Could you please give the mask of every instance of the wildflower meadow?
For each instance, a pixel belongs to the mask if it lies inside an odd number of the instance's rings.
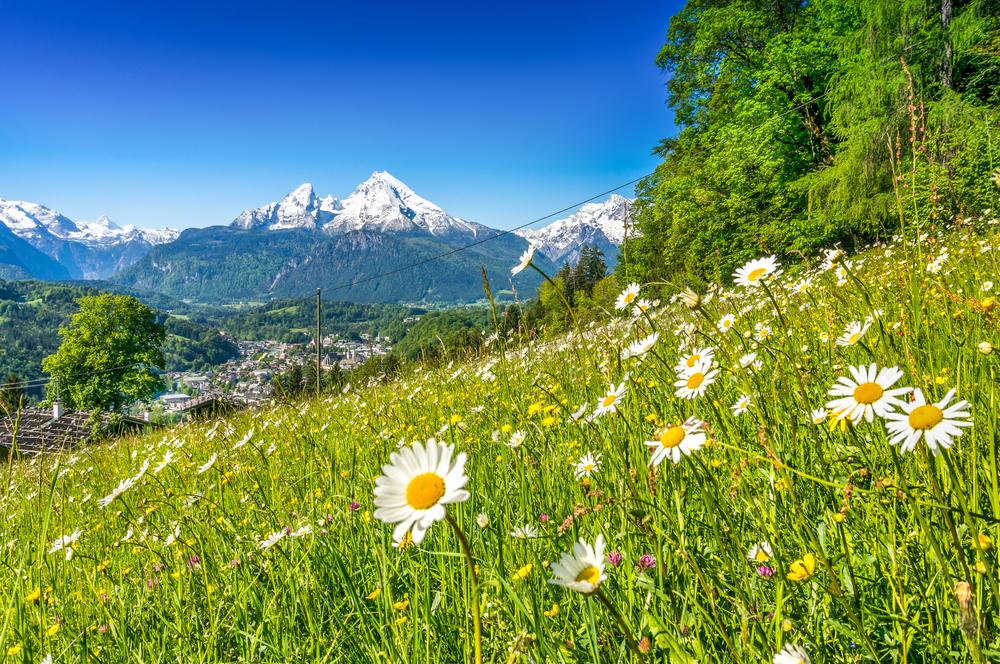
[[[662,284],[630,284],[604,320],[539,340],[495,334],[484,353],[411,366],[399,378],[349,386],[339,393],[6,464],[0,529],[0,656],[11,662],[775,662],[984,662],[1000,660],[998,381],[997,239],[990,215],[847,253],[834,248],[798,266],[767,255],[736,270],[732,286],[695,291]],[[513,271],[535,269],[530,251]]]

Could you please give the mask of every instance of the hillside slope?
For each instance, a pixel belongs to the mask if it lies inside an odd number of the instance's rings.
[[[429,264],[376,279],[371,278],[454,250],[456,246],[430,236],[356,231],[333,235],[298,229],[270,230],[248,230],[226,227],[185,230],[177,242],[153,249],[146,257],[113,278],[114,283],[153,290],[175,297],[211,303],[308,296],[317,288],[332,289],[332,297],[358,302],[433,302],[474,301],[483,297],[480,265],[484,265],[498,292],[510,289],[509,266],[514,263],[527,244],[518,237],[506,236]],[[525,273],[516,280],[519,288],[531,293],[539,281],[537,275]],[[358,281],[365,281],[346,289],[342,286]]]
[[[997,238],[964,229],[880,247],[848,259],[832,254],[806,271],[783,275],[767,260],[744,271],[745,286],[717,289],[639,314],[626,309],[610,322],[545,342],[502,338],[477,362],[412,367],[401,377],[331,395],[14,465],[0,529],[10,570],[2,643],[37,661],[50,652],[70,663],[97,649],[110,662],[139,655],[146,661],[472,661],[475,603],[456,531],[439,518],[447,512],[468,542],[480,579],[484,661],[631,661],[628,642],[662,662],[769,662],[779,649],[817,661],[986,661],[997,657],[1000,608],[995,542],[1000,534],[997,355],[982,343],[999,343],[1000,310],[992,293]],[[433,438],[455,447],[465,465],[440,483],[402,484],[392,496],[425,506],[449,495],[420,544],[393,545],[393,527],[376,518],[373,483],[384,472],[402,482],[422,470],[393,453]],[[568,572],[572,588],[600,591],[589,596],[547,582],[578,538],[607,547]],[[872,417],[833,403],[829,391],[838,384],[876,410]],[[448,466],[431,464],[432,480]]]

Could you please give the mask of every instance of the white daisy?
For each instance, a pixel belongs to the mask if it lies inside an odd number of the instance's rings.
[[[445,518],[445,505],[464,501],[469,498],[469,493],[464,488],[469,479],[464,471],[466,456],[463,452],[454,456],[454,447],[437,441],[431,437],[424,446],[419,441],[410,447],[403,447],[390,455],[389,463],[382,466],[383,475],[378,478],[374,489],[375,517],[387,523],[396,524],[393,533],[393,539],[398,542],[412,529],[412,541],[417,545],[423,540],[426,530],[434,523]]]
[[[826,420],[828,415],[828,411],[824,408],[820,408],[812,410],[810,415],[812,423],[816,425],[822,425]]]
[[[616,386],[612,384],[604,397],[598,402],[598,406],[593,413],[593,417],[600,417],[606,414],[617,412],[617,405],[623,397],[627,391],[626,384],[623,382]]]
[[[751,352],[741,356],[739,360],[739,364],[742,369],[746,369],[752,366],[757,359],[757,356],[755,352]]]
[[[538,531],[532,524],[527,524],[524,526],[516,528],[510,533],[510,536],[516,539],[531,539],[538,536]]]
[[[758,259],[751,260],[733,273],[734,282],[746,288],[755,287],[760,284],[762,280],[777,272],[778,266],[775,256],[771,256]]]
[[[562,586],[583,594],[590,594],[596,591],[600,585],[607,577],[604,573],[605,557],[604,551],[605,547],[603,535],[598,535],[594,545],[590,546],[582,538],[575,544],[571,553],[563,552],[559,562],[551,564],[551,569],[554,575],[549,583]]]
[[[213,454],[206,463],[198,468],[198,474],[203,474],[213,467],[217,459],[217,454],[213,452]]]
[[[270,534],[263,540],[258,543],[258,549],[265,551],[272,547],[286,537],[288,533],[285,529],[281,529]]]
[[[48,551],[50,555],[61,551],[65,551],[65,556],[66,560],[70,560],[73,555],[75,547],[74,546],[83,534],[81,530],[77,529],[70,534],[60,537],[55,540]]]
[[[616,300],[615,307],[619,310],[626,310],[637,298],[640,291],[640,284],[633,282],[626,287],[619,295]]]
[[[852,366],[847,368],[853,378],[839,377],[828,393],[833,399],[826,404],[826,409],[835,413],[835,420],[850,419],[854,425],[863,419],[871,423],[876,415],[884,418],[896,407],[903,404],[897,397],[911,390],[907,387],[890,389],[904,374],[898,367],[884,367],[880,369],[873,363],[868,366]]]
[[[703,360],[690,369],[680,373],[674,384],[675,388],[675,396],[686,399],[692,399],[704,395],[706,388],[714,382],[718,374],[718,370],[711,368],[711,363]]]
[[[633,315],[638,318],[638,317],[643,315],[653,307],[653,302],[644,298],[636,299],[633,305]]]
[[[837,346],[848,347],[857,344],[867,331],[872,323],[869,320],[864,323],[857,321],[852,321],[847,326],[844,332],[836,341]]]
[[[706,441],[706,435],[702,429],[702,422],[692,417],[680,425],[669,425],[661,429],[656,433],[655,438],[644,443],[653,452],[649,464],[656,467],[668,456],[676,465],[681,460],[682,456],[689,455],[703,446]]]
[[[900,404],[902,412],[892,412],[886,415],[886,427],[889,434],[889,442],[894,445],[900,444],[903,452],[912,451],[921,438],[933,454],[937,454],[943,449],[948,449],[957,437],[963,434],[961,427],[969,427],[973,424],[970,419],[969,404],[964,400],[948,405],[955,396],[955,390],[951,389],[942,400],[936,403],[927,403],[923,392],[918,388],[913,391],[913,402]]]
[[[677,294],[677,298],[689,309],[697,309],[701,303],[701,296],[688,286],[684,290]]]
[[[751,404],[750,396],[745,395],[741,395],[731,407],[732,412],[734,416],[738,416],[748,411]]]
[[[727,314],[722,316],[716,324],[716,326],[719,331],[724,333],[730,331],[734,326],[737,318],[732,314]]]
[[[593,473],[599,470],[601,459],[601,453],[595,454],[590,451],[577,462],[575,472],[575,478],[579,480],[584,477],[591,477]]]
[[[634,357],[641,357],[650,351],[659,338],[659,332],[656,332],[642,339],[634,341],[622,352],[622,359],[628,359]]]
[[[532,262],[535,250],[535,246],[530,243],[528,248],[521,256],[518,264],[511,268],[511,275],[513,276],[518,274],[530,266]]]
[[[750,547],[747,555],[749,560],[756,563],[765,563],[769,561],[773,555],[773,550],[769,542],[765,540]]]
[[[526,438],[525,432],[521,430],[518,430],[513,432],[507,444],[510,448],[517,448],[521,446],[524,442]]]
[[[809,657],[803,647],[798,645],[786,644],[779,652],[775,654],[772,660],[773,664],[811,664]]]
[[[705,362],[711,362],[714,358],[715,349],[709,347],[704,347],[695,350],[691,353],[680,358],[674,369],[678,372],[684,372],[692,369],[700,363]]]

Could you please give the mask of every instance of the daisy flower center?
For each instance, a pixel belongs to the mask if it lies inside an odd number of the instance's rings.
[[[701,358],[699,354],[693,354],[687,358],[686,363],[687,367],[691,368],[694,367]]]
[[[747,280],[751,282],[755,282],[765,275],[767,271],[766,268],[760,267],[750,272],[747,276]]]
[[[582,570],[577,576],[575,580],[578,582],[585,582],[595,586],[599,583],[601,574],[599,569],[595,566],[591,565]]]
[[[696,372],[689,377],[687,381],[687,387],[690,389],[695,389],[699,387],[703,382],[705,377],[702,372]]]
[[[686,433],[682,427],[678,426],[667,428],[660,436],[660,441],[663,448],[673,448],[679,445],[685,437]]]
[[[850,335],[849,340],[848,338],[849,343],[853,344],[857,342],[860,338],[860,334],[858,333],[854,333]]]
[[[931,429],[941,422],[944,418],[943,411],[937,406],[930,404],[926,404],[916,408],[908,415],[908,421],[911,428],[915,430],[926,430]]]
[[[871,404],[877,401],[883,396],[884,390],[882,386],[875,382],[868,382],[857,385],[853,394],[855,400],[861,404]]]
[[[762,563],[768,561],[768,556],[765,551],[761,549],[756,552],[755,557],[756,561]]]
[[[410,507],[419,510],[425,510],[434,506],[445,495],[445,481],[434,472],[414,476],[410,481],[406,490],[406,500]]]
[[[594,470],[595,466],[594,464],[590,463],[584,465],[583,470],[586,472],[590,472]]]
[[[616,402],[617,398],[616,394],[609,394],[603,399],[602,404],[603,408],[608,408]]]
[[[624,300],[627,304],[633,302],[636,296],[635,294],[630,292],[625,294]]]

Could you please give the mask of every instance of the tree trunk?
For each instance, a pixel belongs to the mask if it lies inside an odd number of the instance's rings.
[[[941,83],[947,89],[952,89],[953,65],[952,61],[953,57],[953,47],[949,29],[952,18],[953,10],[953,0],[942,0],[941,5],[941,22],[944,47],[940,68]]]

